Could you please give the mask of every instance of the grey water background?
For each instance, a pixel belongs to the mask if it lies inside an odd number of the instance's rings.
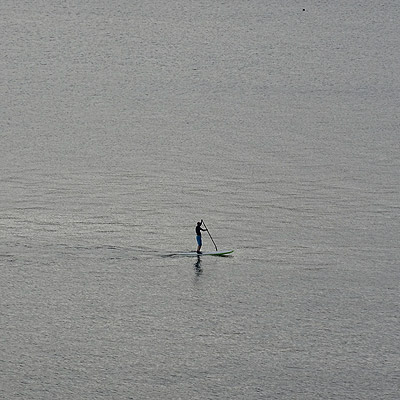
[[[398,399],[400,378],[399,363],[399,215],[400,7],[398,1],[156,1],[0,1],[1,176],[0,181],[0,399]],[[186,258],[167,255],[195,249],[194,226],[203,217],[219,248],[236,250],[233,257]],[[204,250],[213,250],[212,242],[204,235]]]

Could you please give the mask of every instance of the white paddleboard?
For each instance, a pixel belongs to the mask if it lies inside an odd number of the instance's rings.
[[[221,256],[228,255],[234,252],[234,250],[218,250],[220,251],[207,252],[203,252],[199,254],[198,253],[194,251],[193,252],[189,252],[177,253],[173,255],[182,256],[203,256],[207,255],[216,256]]]

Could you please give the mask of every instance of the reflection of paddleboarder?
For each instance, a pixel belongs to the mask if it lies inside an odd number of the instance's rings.
[[[197,260],[195,264],[194,265],[195,272],[196,276],[200,276],[201,275],[203,271],[201,267],[201,258],[199,254],[197,257]]]
[[[202,246],[202,242],[201,231],[207,231],[206,229],[202,229],[201,226],[203,222],[203,220],[200,221],[202,222],[197,222],[197,225],[195,229],[196,233],[196,238],[198,246],[197,249],[197,253],[200,254],[201,254],[201,252],[200,250]]]

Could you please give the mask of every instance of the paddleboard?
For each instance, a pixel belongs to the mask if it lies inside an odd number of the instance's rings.
[[[194,251],[193,252],[189,252],[177,253],[173,255],[182,256],[203,256],[207,255],[216,256],[222,256],[230,254],[234,252],[234,250],[218,250],[220,251],[208,252],[203,252],[200,254]]]

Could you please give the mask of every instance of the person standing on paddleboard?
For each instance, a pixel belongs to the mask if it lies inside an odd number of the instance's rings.
[[[202,246],[202,242],[201,231],[207,231],[206,229],[202,229],[201,226],[203,222],[203,220],[200,221],[202,222],[197,222],[196,228],[195,228],[197,244],[198,244],[197,251],[198,254],[201,254],[201,252],[200,250]]]

